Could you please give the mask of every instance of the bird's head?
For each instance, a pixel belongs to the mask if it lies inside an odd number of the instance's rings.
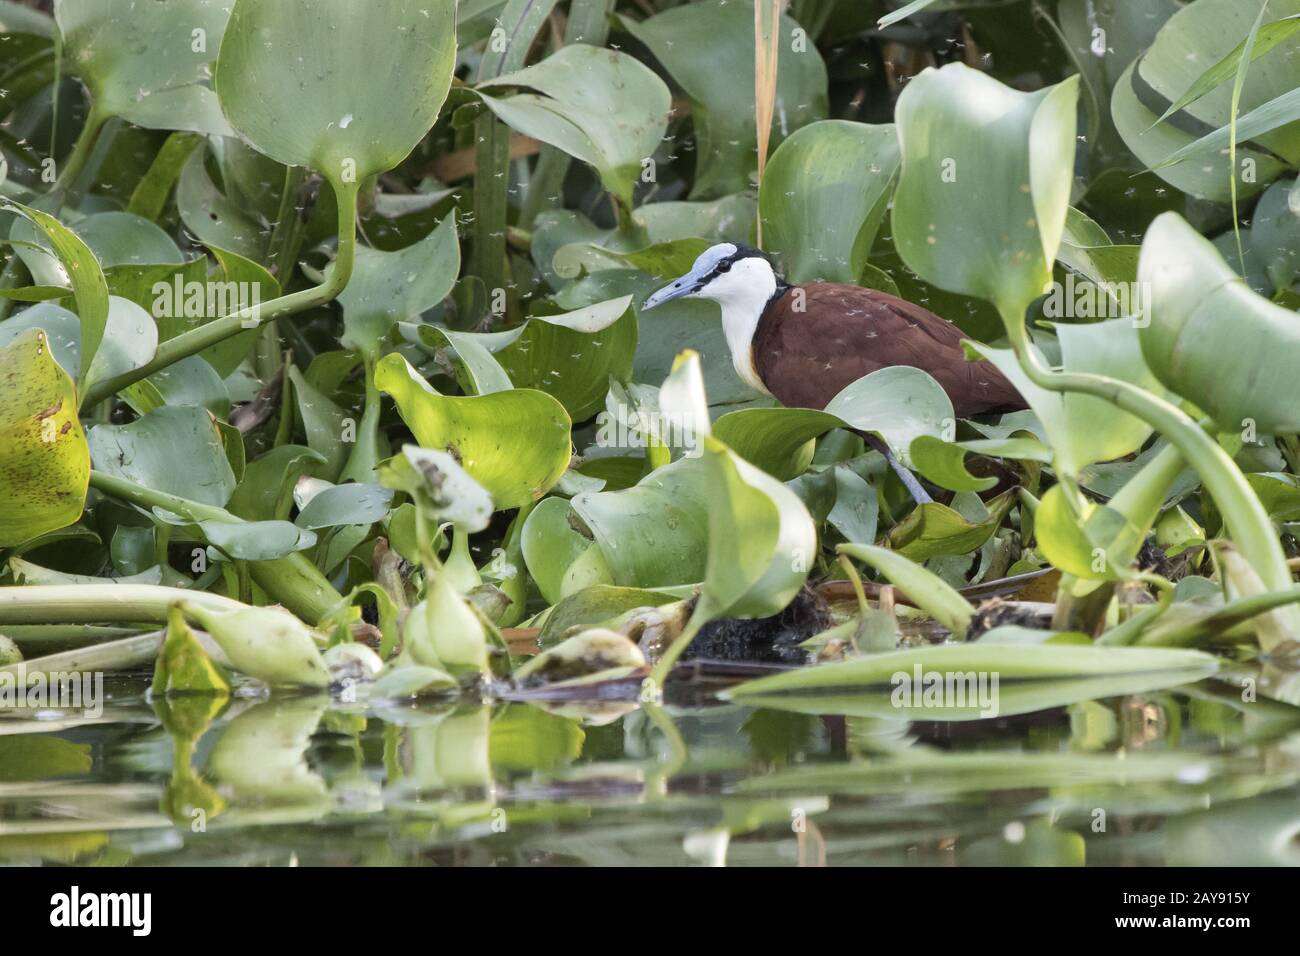
[[[742,244],[723,242],[712,246],[700,254],[689,272],[649,296],[641,307],[645,310],[682,297],[707,298],[723,304],[740,299],[749,300],[760,294],[764,302],[783,285],[769,259],[757,249]]]

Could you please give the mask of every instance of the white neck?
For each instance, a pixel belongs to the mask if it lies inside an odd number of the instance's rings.
[[[777,288],[776,277],[770,265],[761,258],[750,258],[737,261],[729,271],[716,277],[694,296],[719,303],[724,331],[735,370],[741,379],[760,392],[770,394],[758,376],[753,359],[753,339],[763,312]]]

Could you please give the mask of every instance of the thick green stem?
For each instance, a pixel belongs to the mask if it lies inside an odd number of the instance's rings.
[[[342,597],[320,570],[299,551],[285,557],[273,560],[249,562],[249,570],[253,579],[271,598],[311,624],[316,624],[343,601]],[[92,470],[90,483],[97,491],[148,509],[155,507],[180,515],[196,523],[209,520],[231,523],[244,523],[242,519],[219,507],[204,504],[144,487],[120,478]]]
[[[1231,530],[1238,546],[1270,588],[1288,587],[1291,581],[1284,554],[1266,511],[1231,458],[1195,421],[1171,403],[1129,383],[1095,374],[1051,371],[1043,367],[1023,336],[1020,341],[1013,343],[1022,367],[1033,383],[1052,391],[1083,393],[1102,399],[1142,420],[1162,434],[1185,460],[1195,468]],[[1172,453],[1161,462],[1161,468],[1173,468]]]
[[[215,611],[231,611],[244,609],[244,605],[220,595],[158,585],[118,584],[73,584],[69,585],[40,585],[0,588],[0,625],[65,624],[166,623],[169,606],[181,600],[204,605]]]
[[[176,362],[221,342],[230,337],[278,318],[320,306],[332,301],[343,291],[351,277],[355,260],[356,242],[356,206],[357,188],[354,184],[346,187],[336,186],[335,191],[338,198],[339,232],[338,253],[333,267],[322,284],[223,316],[162,343],[151,361],[141,367],[113,378],[96,383],[89,389],[83,405],[92,405]]]

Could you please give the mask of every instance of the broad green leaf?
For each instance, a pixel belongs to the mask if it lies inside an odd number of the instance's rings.
[[[1142,350],[1153,372],[1170,389],[1192,400],[1213,417],[1224,431],[1237,432],[1251,425],[1260,433],[1288,433],[1300,430],[1300,382],[1289,358],[1300,348],[1300,327],[1295,312],[1272,303],[1251,291],[1208,242],[1177,214],[1165,214],[1152,224],[1142,248],[1139,279],[1149,291],[1149,324],[1138,331]]]
[[[342,525],[369,525],[381,520],[387,515],[393,495],[390,490],[374,485],[350,483],[329,488],[316,495],[300,512],[294,522],[298,527],[311,530]]]
[[[433,389],[400,354],[389,354],[378,363],[375,374],[375,386],[393,397],[403,418],[423,447],[451,453],[465,470],[489,492],[497,509],[514,508],[538,499],[563,475],[571,459],[570,420],[561,403],[545,393],[523,388],[477,396],[443,396]],[[502,431],[503,423],[509,423],[509,431]]]
[[[377,355],[379,343],[396,322],[412,319],[441,302],[450,292],[460,268],[460,254],[454,216],[447,216],[426,238],[395,252],[385,252],[368,247],[358,248],[353,276],[339,298],[344,310],[344,333],[340,341],[343,347]]]
[[[818,546],[816,528],[804,505],[784,484],[745,462],[712,437],[704,437],[704,460],[707,478],[709,538],[706,572],[696,613],[708,619],[722,617],[763,618],[784,610],[805,582]]]
[[[592,539],[577,531],[570,519],[571,506],[567,499],[551,497],[540,502],[527,517],[524,524],[521,541],[523,556],[530,575],[548,604],[557,604],[563,596],[562,587],[564,576],[570,567],[592,544]]]
[[[624,587],[656,588],[701,581],[705,576],[709,526],[710,479],[701,458],[682,458],[651,473],[632,488],[621,491],[585,493],[573,497],[572,508],[595,537],[613,577],[613,584]]]
[[[581,44],[566,45],[536,65],[480,83],[479,89],[505,86],[530,88],[541,94],[519,93],[511,97],[484,96],[484,102],[501,120],[514,129],[549,144],[595,168],[605,189],[617,197],[625,209],[631,210],[633,191],[642,174],[642,163],[654,155],[664,135],[672,99],[666,85],[652,70],[628,54]]]
[[[1266,0],[1199,0],[1174,14],[1162,27],[1147,53],[1135,64],[1139,80],[1159,97],[1174,104],[1203,74],[1228,55],[1252,32]],[[1293,60],[1300,43],[1292,36],[1251,62],[1240,96],[1238,129],[1243,138],[1254,138],[1259,134],[1245,131],[1242,124],[1248,115],[1296,87],[1297,73]],[[1184,115],[1196,122],[1183,128],[1220,130],[1225,147],[1231,117],[1233,97],[1232,84],[1221,84],[1184,108]],[[1300,126],[1287,126],[1258,137],[1259,145],[1293,163],[1300,159]],[[1265,17],[1271,20],[1300,13],[1298,0],[1269,0]],[[1251,184],[1243,179],[1237,186],[1246,191]],[[1264,185],[1270,180],[1261,177],[1258,181]],[[1223,188],[1229,184],[1225,176]]]
[[[1274,289],[1282,290],[1291,289],[1300,271],[1300,195],[1296,189],[1296,179],[1284,179],[1273,183],[1261,198],[1253,214],[1249,236],[1250,248],[1262,261],[1263,267]]]
[[[228,136],[230,129],[207,82],[212,62],[217,55],[230,11],[230,0],[170,0],[164,3],[119,3],[114,0],[60,0],[54,11],[64,42],[62,61],[66,69],[82,78],[90,92],[94,111],[102,117],[117,116],[139,126],[154,129],[177,129]]]
[[[826,520],[836,530],[850,543],[870,544],[874,542],[879,522],[879,498],[872,485],[846,465],[834,467],[836,486],[835,502]]]
[[[197,522],[205,539],[216,548],[233,558],[254,561],[273,561],[314,546],[318,536],[287,521],[238,522],[212,519]]]
[[[765,249],[776,255],[783,266],[786,280],[795,284],[816,281],[856,283],[862,274],[890,197],[900,160],[896,129],[891,125],[876,125],[828,119],[802,127],[777,148],[767,164],[759,198]]]
[[[92,461],[99,471],[160,491],[205,504],[221,507],[230,499],[236,484],[216,422],[206,410],[193,406],[164,406],[127,425],[98,425],[91,429],[88,439]]]
[[[604,406],[610,378],[622,381],[631,377],[639,327],[629,297],[621,297],[577,311],[555,316],[533,316],[507,345],[495,353],[495,357],[516,387],[537,389],[551,395],[563,404],[573,421],[582,421],[592,416]]]
[[[953,508],[934,502],[922,503],[889,532],[889,546],[904,556],[916,561],[924,561],[941,555],[963,555],[979,549],[994,534],[1013,503],[1014,492],[1009,491],[989,502],[984,516],[975,521]]]
[[[305,475],[317,476],[325,471],[326,461],[322,455],[306,447],[295,445],[283,445],[274,448],[248,464],[244,475],[229,501],[228,510],[249,522],[288,518],[293,503],[292,492],[299,478]]]
[[[290,365],[288,372],[309,447],[323,456],[327,463],[323,476],[328,480],[336,480],[346,461],[351,445],[344,442],[345,434],[355,441],[357,430],[356,419],[336,404],[306,379],[296,366]]]
[[[921,370],[906,366],[892,366],[873,372],[849,384],[826,405],[825,414],[837,416],[845,426],[862,431],[879,433],[903,462],[907,463],[911,443],[921,435],[939,436],[945,433],[955,419],[951,401],[938,382]]]
[[[845,544],[838,547],[839,552],[862,561],[879,571],[910,600],[959,637],[965,634],[973,613],[971,605],[953,588],[932,572],[895,551],[866,544]]]
[[[1136,89],[1136,61],[1128,67],[1114,87],[1110,103],[1112,119],[1126,146],[1139,161],[1151,167],[1195,141],[1194,135],[1167,123],[1156,124],[1157,116],[1140,98]],[[1215,202],[1230,202],[1233,172],[1225,152],[1205,155],[1196,163],[1182,163],[1155,170],[1161,180],[1190,195]],[[1247,181],[1239,178],[1237,185],[1239,199],[1255,195],[1285,171],[1285,165],[1263,150],[1243,146],[1238,148],[1238,164],[1249,163],[1255,174]]]
[[[640,42],[644,43],[690,98],[695,140],[696,167],[690,198],[708,199],[748,190],[757,167],[754,18],[752,3],[705,0],[668,9],[640,22],[622,16],[622,23]],[[803,29],[790,17],[781,17],[776,97],[771,145],[774,149],[788,133],[827,115],[827,70],[816,46],[804,37],[797,43],[794,31]]]
[[[43,330],[54,358],[66,373],[75,380],[80,374],[81,361],[80,354],[81,332],[80,321],[76,314],[52,302],[41,302],[0,323],[0,346],[4,346],[29,329],[37,328]],[[60,290],[65,296],[67,290]]]
[[[102,340],[84,377],[87,387],[99,381],[110,379],[143,366],[153,359],[157,349],[157,329],[153,318],[138,305],[126,299],[114,296],[109,298],[109,309]]]
[[[899,97],[896,116],[902,150],[902,170],[894,201],[893,232],[898,251],[911,270],[939,288],[995,302],[1007,322],[1021,323],[1024,308],[1047,288],[1069,207],[1076,128],[1077,76],[1035,93],[1022,93],[958,62],[916,76]]]
[[[843,427],[843,422],[834,415],[810,409],[776,407],[740,409],[721,416],[713,425],[713,434],[740,457],[782,481],[791,479],[804,472],[812,460],[816,438],[835,428]]]
[[[349,0],[235,0],[216,65],[215,84],[226,117],[239,134],[260,152],[285,165],[312,166],[336,187],[357,184],[400,163],[432,127],[449,88],[456,50],[454,0],[390,0],[382,5],[358,4]]]
[[[197,148],[191,155],[182,170],[177,184],[176,195],[177,210],[187,229],[206,245],[231,250],[247,258],[257,259],[262,256],[269,229],[256,215],[222,193],[213,182],[206,168],[206,150]]]
[[[78,418],[76,392],[70,376],[56,362],[43,330],[30,328],[0,348],[0,376],[5,384],[0,390],[0,472],[5,478],[0,484],[0,547],[13,547],[38,536],[75,523],[83,511],[91,463],[86,438]]]
[[[98,262],[86,243],[55,218],[43,212],[5,199],[3,205],[42,231],[45,235],[60,265],[63,278],[72,290],[81,324],[81,371],[79,385],[84,392],[86,370],[90,367],[103,338],[109,312],[109,296],[105,278]],[[23,224],[15,220],[14,230],[19,230]]]
[[[1080,514],[1073,508],[1060,485],[1054,485],[1043,497],[1035,514],[1034,525],[1038,547],[1052,564],[1066,573],[1085,580],[1116,580],[1122,576],[1128,564],[1127,555],[1132,553],[1143,535],[1118,511],[1107,506],[1086,502],[1084,514]]]
[[[1246,44],[1244,40],[1216,63],[1201,74],[1188,90],[1160,116],[1161,123],[1187,107],[1231,78],[1235,75]],[[1291,38],[1300,28],[1300,13],[1263,24],[1256,35],[1248,58],[1252,62],[1265,55],[1281,43]]]
[[[1072,474],[1093,463],[1120,458],[1140,449],[1153,432],[1143,421],[1102,400],[1078,394],[1062,394],[1041,388],[1028,379],[1011,351],[972,343],[969,347],[995,365],[1017,388],[1041,423],[1055,456],[1057,467]],[[1164,391],[1159,378],[1148,368],[1134,319],[1114,319],[1106,322],[1057,326],[1065,371],[1094,373],[1129,382],[1161,396]]]

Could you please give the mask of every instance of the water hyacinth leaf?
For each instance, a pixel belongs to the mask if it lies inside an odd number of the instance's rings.
[[[1212,245],[1179,216],[1170,212],[1154,221],[1144,240],[1139,279],[1149,291],[1149,323],[1138,331],[1142,351],[1153,372],[1171,391],[1195,397],[1196,404],[1210,414],[1224,431],[1236,432],[1252,424],[1259,433],[1288,433],[1300,430],[1300,383],[1288,359],[1300,345],[1300,330],[1295,313],[1253,293],[1227,264]],[[1220,321],[1223,315],[1234,316],[1229,325]]]
[[[391,490],[374,485],[350,483],[328,488],[313,497],[301,510],[294,522],[298,527],[310,530],[343,525],[370,525],[386,517],[393,495]]]
[[[873,372],[849,384],[826,405],[825,414],[835,416],[846,426],[858,430],[879,433],[905,464],[912,442],[922,435],[941,436],[949,430],[956,418],[951,401],[937,381],[921,370],[905,366],[892,366]]]
[[[836,549],[841,553],[864,562],[879,571],[911,601],[931,615],[958,637],[964,635],[970,623],[973,612],[971,605],[953,588],[932,572],[895,551],[866,544],[843,544]]]
[[[702,458],[682,458],[653,472],[635,486],[627,490],[578,494],[572,500],[572,508],[595,537],[616,585],[627,587],[653,588],[692,583],[704,579],[709,529],[708,503],[710,499],[709,480]]]
[[[216,65],[215,84],[226,117],[241,136],[258,151],[282,164],[315,168],[335,187],[357,184],[400,163],[432,127],[449,88],[456,50],[454,0],[393,0],[378,7],[341,0],[235,0]]]
[[[1162,122],[1184,109],[1235,76],[1247,42],[1243,40],[1217,62],[1200,75],[1188,90],[1160,116]],[[1300,15],[1294,14],[1261,25],[1250,50],[1249,60],[1253,62],[1266,54],[1300,30]]]
[[[806,470],[812,459],[816,438],[844,424],[834,415],[810,409],[775,407],[742,409],[722,415],[713,425],[712,434],[742,458],[782,481],[790,480]]]
[[[357,421],[309,382],[296,366],[291,365],[287,371],[292,384],[298,413],[302,421],[309,447],[323,456],[328,464],[323,476],[329,480],[336,480],[348,457],[350,444],[344,441],[345,436],[356,439]]]
[[[88,439],[91,457],[98,470],[149,488],[209,505],[224,506],[235,490],[236,480],[227,458],[221,434],[214,419],[206,410],[193,406],[163,406],[126,425],[98,425],[91,429]]]
[[[499,344],[502,340],[514,339],[514,333],[483,333],[461,332],[422,324],[418,329],[418,337],[423,344],[436,349],[446,347],[451,349],[457,361],[456,378],[466,393],[480,395],[511,390],[514,386],[510,378],[487,344]]]
[[[102,270],[94,255],[84,242],[55,218],[45,213],[5,199],[0,205],[15,212],[44,233],[61,267],[63,276],[71,287],[81,325],[81,341],[80,346],[82,375],[79,384],[84,391],[84,374],[92,362],[102,340],[109,313],[109,294]],[[20,230],[23,224],[15,220],[13,230]]]
[[[969,343],[967,348],[991,362],[1007,377],[1030,405],[1054,453],[1057,468],[1073,474],[1096,462],[1118,459],[1140,449],[1153,432],[1148,424],[1108,403],[1086,395],[1055,393],[1030,382],[1011,349],[998,349],[977,343]],[[1131,319],[1115,319],[1099,323],[1057,326],[1065,371],[1095,373],[1129,382],[1160,396],[1165,393],[1161,377],[1149,366],[1137,322]]]
[[[1194,89],[1202,74],[1235,50],[1255,29],[1266,0],[1202,0],[1170,16],[1137,66],[1141,79],[1159,96],[1174,103],[1188,89]],[[1238,105],[1238,130],[1242,138],[1256,138],[1257,132],[1247,132],[1248,115],[1289,92],[1295,86],[1295,71],[1292,60],[1300,45],[1292,36],[1267,49],[1270,36],[1265,35],[1265,46],[1247,67]],[[1218,84],[1181,110],[1197,122],[1196,126],[1218,130],[1226,147],[1233,105],[1233,83]],[[1300,128],[1288,127],[1257,136],[1260,145],[1294,163],[1300,146]],[[1263,17],[1268,20],[1300,13],[1300,4],[1293,0],[1270,0]],[[1257,33],[1251,50],[1254,55],[1260,38]],[[1229,72],[1237,74],[1236,63]]]
[[[590,330],[558,321],[561,317],[534,317],[524,325],[517,339],[495,354],[497,360],[516,387],[537,389],[551,395],[561,403],[574,421],[583,421],[603,408],[610,378],[626,380],[631,376],[636,349],[638,329],[636,315],[630,307],[630,297],[623,297],[604,304],[622,308],[610,323]]]
[[[1021,93],[959,62],[918,74],[899,98],[896,115],[902,151],[902,169],[895,197],[893,229],[896,246],[906,265],[926,281],[942,289],[994,302],[1008,322],[1022,323],[1024,308],[1049,285],[1069,203],[1075,142],[1078,76],[1036,93]]]
[[[850,543],[870,544],[874,542],[879,523],[879,498],[873,486],[847,466],[836,466],[834,470],[837,497],[826,521]]]
[[[247,211],[220,191],[209,176],[205,163],[205,150],[199,149],[192,154],[183,168],[177,184],[176,199],[177,210],[186,228],[206,245],[231,250],[247,258],[261,258],[269,229],[251,212]]]
[[[359,247],[352,277],[339,298],[344,310],[344,334],[340,341],[343,346],[376,355],[381,340],[397,322],[414,318],[441,302],[451,291],[460,269],[460,254],[454,216],[447,216],[427,237],[395,252],[386,252],[369,247]]]
[[[817,549],[817,530],[805,506],[785,485],[734,455],[717,439],[705,437],[703,459],[707,476],[709,539],[706,572],[697,612],[707,619],[721,617],[762,618],[781,612],[804,584]]]
[[[220,375],[202,358],[196,355],[181,360],[122,390],[119,396],[139,414],[144,414],[164,405],[196,405],[204,408],[220,419],[226,419],[231,409],[230,391]]]
[[[52,302],[41,302],[0,323],[0,347],[6,346],[21,334],[31,329],[39,329],[45,332],[48,345],[55,360],[64,371],[75,380],[79,375],[81,363],[80,354],[80,321],[76,314]]]
[[[986,516],[975,521],[953,508],[934,502],[921,504],[891,530],[888,538],[890,547],[907,557],[920,562],[941,555],[963,555],[979,549],[995,533],[1014,501],[1014,492],[1009,491],[988,503]]]
[[[969,472],[965,464],[965,457],[976,450],[969,445],[989,444],[1003,446],[1002,442],[985,442],[951,443],[929,436],[921,436],[914,440],[909,450],[909,457],[914,467],[927,479],[943,488],[959,492],[976,492],[988,490],[998,484],[995,477],[979,477]],[[1051,455],[1040,443],[1022,440],[1027,446],[1031,444]]]
[[[1192,143],[1195,136],[1169,123],[1157,123],[1157,115],[1142,102],[1135,87],[1137,64],[1134,60],[1116,84],[1111,97],[1111,116],[1125,144],[1140,161],[1154,168],[1164,159]],[[1226,152],[1203,155],[1199,161],[1156,168],[1155,173],[1171,186],[1192,196],[1216,202],[1230,203],[1233,173]],[[1248,181],[1237,180],[1238,199],[1244,199],[1254,195],[1286,171],[1285,165],[1265,151],[1242,145],[1237,149],[1238,163],[1249,163],[1256,174]]]
[[[1300,271],[1300,196],[1296,189],[1296,180],[1288,179],[1276,182],[1267,190],[1255,208],[1249,235],[1250,248],[1261,260],[1273,288],[1280,290],[1291,289]],[[1300,25],[1300,17],[1294,21]]]
[[[664,592],[604,585],[595,585],[577,592],[556,603],[546,614],[538,644],[544,648],[553,646],[572,634],[576,628],[601,626],[618,627],[616,621],[633,611],[658,607],[676,602],[676,598]]]
[[[404,491],[417,501],[429,520],[440,523],[449,522],[462,532],[477,532],[487,527],[494,510],[492,497],[448,452],[405,445],[400,453],[381,466],[380,477],[386,487]],[[374,508],[379,503],[371,497],[368,508]]]
[[[487,490],[498,509],[514,508],[541,498],[563,475],[571,459],[570,420],[561,403],[541,391],[518,389],[477,396],[443,396],[433,389],[400,354],[389,354],[379,361],[375,373],[375,386],[393,397],[403,418],[423,447],[451,453],[470,476]],[[509,422],[510,433],[502,433],[500,424]]]
[[[157,349],[157,328],[152,316],[135,303],[113,295],[109,300],[109,309],[102,340],[86,372],[85,381],[87,387],[99,381],[110,379],[143,366],[153,359]]]
[[[230,512],[248,521],[257,521],[287,518],[293,503],[292,491],[301,476],[322,471],[326,462],[323,456],[307,447],[296,445],[283,445],[272,449],[249,464],[227,506]]]
[[[622,25],[647,47],[689,96],[695,131],[697,164],[690,198],[710,199],[747,190],[757,169],[755,85],[747,80],[755,75],[754,13],[749,3],[709,0],[671,8],[639,22],[622,16]],[[774,124],[771,146],[776,147],[785,136],[808,123],[825,118],[827,110],[827,70],[816,46],[800,40],[795,31],[803,29],[790,17],[782,16],[778,41],[777,88],[773,114],[781,120]],[[721,77],[737,78],[737,82],[718,82]]]
[[[563,596],[562,586],[565,574],[573,563],[592,545],[592,539],[578,531],[570,519],[570,503],[563,498],[551,497],[540,502],[526,518],[522,531],[521,543],[524,560],[531,576],[545,600],[552,605],[558,604]]]
[[[205,540],[232,558],[253,561],[273,561],[314,546],[318,538],[312,531],[303,529],[288,521],[266,521],[250,522],[215,520],[205,520],[198,523]]]
[[[892,125],[874,125],[838,120],[824,120],[799,129],[775,150],[767,165],[758,197],[765,249],[774,254],[782,264],[786,281],[796,284],[814,281],[856,283],[862,274],[885,211],[900,161],[897,133]]]
[[[1051,487],[1041,500],[1034,519],[1035,536],[1040,550],[1054,566],[1071,575],[1086,580],[1115,580],[1121,577],[1128,563],[1124,555],[1131,554],[1142,535],[1120,511],[1106,506],[1088,503],[1082,515],[1077,514],[1059,485]]]
[[[0,547],[12,547],[43,534],[71,525],[81,516],[88,488],[90,460],[86,437],[78,418],[76,391],[70,376],[55,360],[43,330],[32,327],[0,348],[0,365],[4,387],[0,389],[0,475]]]
[[[80,76],[90,92],[93,110],[99,117],[118,116],[138,126],[154,129],[178,129],[217,135],[232,135],[206,79],[220,46],[230,11],[230,0],[171,0],[164,4],[119,4],[103,0],[60,0],[54,11],[64,42],[63,61],[66,70]]]
[[[484,96],[484,103],[509,127],[553,146],[595,168],[605,189],[617,197],[624,209],[631,211],[633,190],[642,173],[642,162],[655,154],[665,133],[672,98],[666,85],[652,70],[628,54],[581,44],[566,45],[538,64],[480,83],[479,89],[508,86],[530,88],[542,95],[519,93],[511,97]]]

